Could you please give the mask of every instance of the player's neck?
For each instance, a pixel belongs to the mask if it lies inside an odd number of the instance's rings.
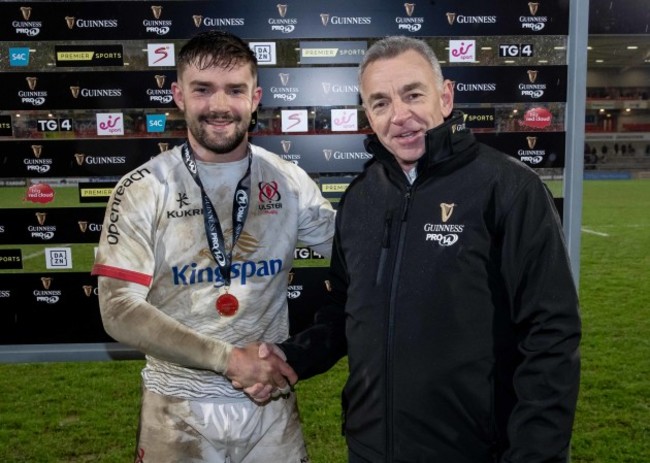
[[[247,140],[243,142],[232,151],[225,153],[216,153],[190,140],[190,144],[192,148],[196,160],[211,163],[226,163],[239,161],[245,158],[247,154],[248,146]]]

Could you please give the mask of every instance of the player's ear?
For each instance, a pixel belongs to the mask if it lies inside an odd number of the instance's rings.
[[[184,98],[182,89],[179,83],[174,81],[171,85],[172,95],[173,93],[173,98],[175,103],[181,111],[184,111]]]

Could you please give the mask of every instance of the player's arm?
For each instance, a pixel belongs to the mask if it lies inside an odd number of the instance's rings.
[[[295,334],[285,341],[279,344],[286,356],[290,365],[295,369],[300,379],[306,379],[326,371],[347,354],[347,342],[345,332],[345,307],[348,282],[346,266],[342,251],[339,246],[338,235],[335,235],[331,261],[330,263],[327,299],[322,307],[318,309],[315,315],[313,324],[301,332]]]
[[[300,195],[299,200],[298,237],[299,243],[308,247],[327,258],[331,257],[332,247],[332,241],[334,233],[336,212],[329,201],[323,197],[321,191],[314,181],[302,170],[298,168],[298,178]]]
[[[100,312],[106,332],[117,341],[131,346],[148,355],[187,367],[210,370],[223,374],[239,386],[246,387],[259,383],[280,388],[286,387],[287,381],[295,383],[297,378],[292,369],[281,359],[276,356],[259,359],[257,343],[240,348],[223,341],[206,336],[184,325],[156,308],[146,300],[148,287],[121,279],[103,276],[98,276]]]

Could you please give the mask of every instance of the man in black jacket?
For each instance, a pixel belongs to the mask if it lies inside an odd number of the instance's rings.
[[[437,59],[425,42],[407,37],[388,37],[374,44],[367,52],[359,70],[360,90],[366,115],[374,132],[365,145],[375,158],[348,188],[338,208],[330,277],[331,303],[317,313],[314,326],[279,345],[301,380],[325,371],[347,353],[350,373],[343,393],[344,427],[351,462],[504,463],[567,462],[579,383],[579,345],[581,329],[577,297],[559,219],[550,194],[535,172],[513,158],[477,142],[464,125],[462,114],[453,112],[453,83],[443,79]]]

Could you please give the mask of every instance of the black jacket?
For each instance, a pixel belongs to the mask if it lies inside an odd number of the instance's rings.
[[[558,215],[549,192],[536,173],[515,159],[479,143],[465,127],[459,114],[427,133],[427,151],[418,163],[418,177],[411,186],[394,158],[371,136],[366,147],[376,157],[350,185],[339,206],[330,275],[332,302],[317,313],[314,326],[281,346],[301,379],[325,371],[347,353],[350,372],[343,394],[345,434],[350,451],[372,462],[482,463],[499,462],[533,463],[566,461],[578,392],[580,323],[577,298]]]

